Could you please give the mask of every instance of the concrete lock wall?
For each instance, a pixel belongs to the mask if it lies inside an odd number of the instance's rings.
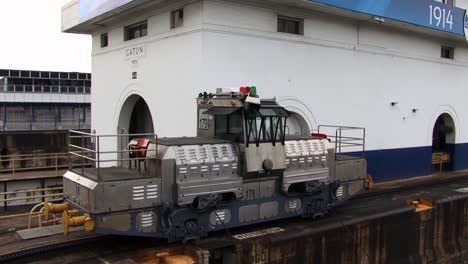
[[[466,224],[468,220],[468,199],[443,202],[431,210],[418,213],[410,211],[369,221],[364,221],[352,226],[345,226],[328,231],[312,230],[304,230],[302,235],[292,237],[284,236],[280,234],[273,238],[261,238],[240,243],[235,247],[228,250],[224,249],[222,263],[228,264],[241,263],[245,264],[308,263],[358,263],[362,264],[383,263],[462,263],[468,256],[468,232]]]

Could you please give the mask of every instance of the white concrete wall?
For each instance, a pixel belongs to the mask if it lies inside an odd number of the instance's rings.
[[[457,127],[457,143],[468,142],[465,105],[464,77],[468,74],[468,52],[465,47],[457,47],[454,61],[440,58],[440,47],[444,41],[388,29],[380,25],[355,23],[312,14],[302,15],[305,19],[305,36],[288,35],[276,32],[276,15],[280,12],[266,8],[259,8],[218,1],[205,1],[204,10],[205,31],[203,37],[203,86],[210,90],[224,86],[256,85],[261,96],[282,98],[295,97],[310,107],[320,124],[331,124],[363,126],[367,129],[367,149],[385,149],[431,145],[433,125],[438,115],[445,111],[453,114]],[[306,112],[299,104],[287,100],[284,105],[301,109]],[[392,101],[399,102],[396,107],[389,106]],[[247,28],[246,21],[255,28]],[[419,109],[416,113],[411,113],[413,108]]]
[[[464,9],[468,9],[468,0],[455,0],[455,4],[456,6]]]
[[[68,30],[69,29],[75,26],[79,23],[79,1],[77,0],[73,0],[69,2],[69,3],[62,7],[62,31]]]
[[[133,94],[140,95],[146,100],[152,115],[156,133],[160,136],[181,136],[194,134],[196,130],[196,113],[195,100],[201,85],[201,18],[202,6],[200,1],[187,5],[184,12],[184,27],[170,30],[170,11],[181,7],[180,0],[164,10],[151,10],[147,13],[120,23],[111,28],[104,29],[93,36],[93,54],[92,127],[99,134],[115,134],[121,109],[126,99]],[[145,19],[148,19],[148,36],[124,42],[124,34],[123,27]],[[145,56],[136,58],[137,64],[125,58],[125,49],[137,45],[145,45]],[[100,48],[99,35],[107,31],[109,35],[109,46],[105,48]],[[132,72],[138,72],[138,80],[132,80]],[[107,145],[113,147],[114,142],[109,141]],[[185,95],[184,100],[180,100],[180,94]]]
[[[468,49],[463,45],[456,48],[455,60],[440,59],[440,44],[456,45],[450,42],[388,28],[377,24],[361,23],[302,10],[298,16],[305,19],[305,36],[298,36],[276,32],[277,14],[294,15],[293,11],[275,10],[266,5],[262,7],[248,6],[226,1],[207,0],[202,2],[176,1],[163,8],[145,13],[96,32],[93,37],[93,59],[92,126],[98,133],[115,134],[121,107],[130,94],[140,94],[149,104],[156,132],[161,136],[194,136],[196,126],[196,108],[194,99],[200,91],[214,91],[218,87],[236,87],[244,85],[257,85],[261,97],[276,97],[294,112],[303,111],[312,123],[363,126],[367,129],[367,149],[383,149],[431,145],[433,124],[440,113],[447,112],[454,116],[457,129],[457,143],[468,142],[464,93],[464,80],[468,72]],[[123,41],[123,27],[148,18],[148,36],[130,41]],[[170,11],[186,4],[184,27],[172,30],[169,26]],[[125,59],[125,49],[135,45],[145,45],[145,56],[137,59],[137,64]],[[105,32],[109,33],[109,47],[100,48],[99,35]],[[313,114],[308,113],[295,99],[309,106]],[[131,72],[138,72],[138,80],[131,80]],[[389,106],[392,101],[398,102],[396,107]],[[416,113],[412,113],[413,107],[418,109]]]

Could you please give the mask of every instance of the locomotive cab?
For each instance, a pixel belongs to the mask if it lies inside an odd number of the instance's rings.
[[[238,144],[242,161],[242,175],[245,177],[256,177],[272,175],[280,175],[286,168],[284,147],[286,122],[289,115],[288,111],[277,104],[275,100],[259,100],[255,92],[251,92],[249,87],[248,92],[229,92],[225,93],[219,92],[214,95],[200,94],[198,101],[198,113],[199,117],[198,136],[208,138],[218,138],[232,141]]]

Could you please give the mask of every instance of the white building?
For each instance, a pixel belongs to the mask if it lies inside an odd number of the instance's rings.
[[[141,0],[102,1],[74,0],[62,9],[62,28],[65,32],[89,34],[93,35],[93,55],[92,128],[98,133],[116,133],[125,129],[131,132],[155,132],[160,136],[194,136],[197,126],[195,99],[199,92],[214,92],[217,87],[236,87],[255,84],[262,98],[274,97],[295,114],[290,123],[290,131],[299,133],[317,128],[317,124],[339,124],[365,127],[367,132],[366,147],[370,174],[378,181],[431,174],[433,150],[451,153],[451,162],[445,167],[457,170],[468,168],[468,111],[465,79],[468,74],[468,47],[464,33],[465,9],[468,5],[468,0],[449,1],[417,0],[351,0],[347,1],[331,0]],[[140,119],[131,118],[133,109]],[[442,124],[435,129],[436,123]]]

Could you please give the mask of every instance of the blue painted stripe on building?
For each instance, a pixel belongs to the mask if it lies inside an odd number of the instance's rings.
[[[468,143],[464,144],[458,144],[454,145],[453,152],[453,159],[452,157],[453,163],[453,170],[463,170],[468,169]]]
[[[451,5],[445,4],[432,0],[344,0],[310,0],[308,1],[320,3],[331,6],[374,16],[386,18],[420,26],[464,36],[465,36],[465,10]]]
[[[374,150],[366,151],[365,156],[368,162],[368,174],[370,174],[376,182],[381,182],[409,178],[417,176],[423,176],[432,174],[432,146],[423,146],[425,147],[404,148],[396,149]],[[463,144],[447,145],[447,151],[451,153],[452,156],[451,161],[446,168],[450,170],[463,170],[468,169],[468,143]]]
[[[368,162],[368,173],[372,176],[375,181],[380,182],[413,177],[415,176],[428,175],[432,173],[432,149],[431,145],[426,147],[405,148],[399,149],[375,150],[365,152],[365,156]]]

